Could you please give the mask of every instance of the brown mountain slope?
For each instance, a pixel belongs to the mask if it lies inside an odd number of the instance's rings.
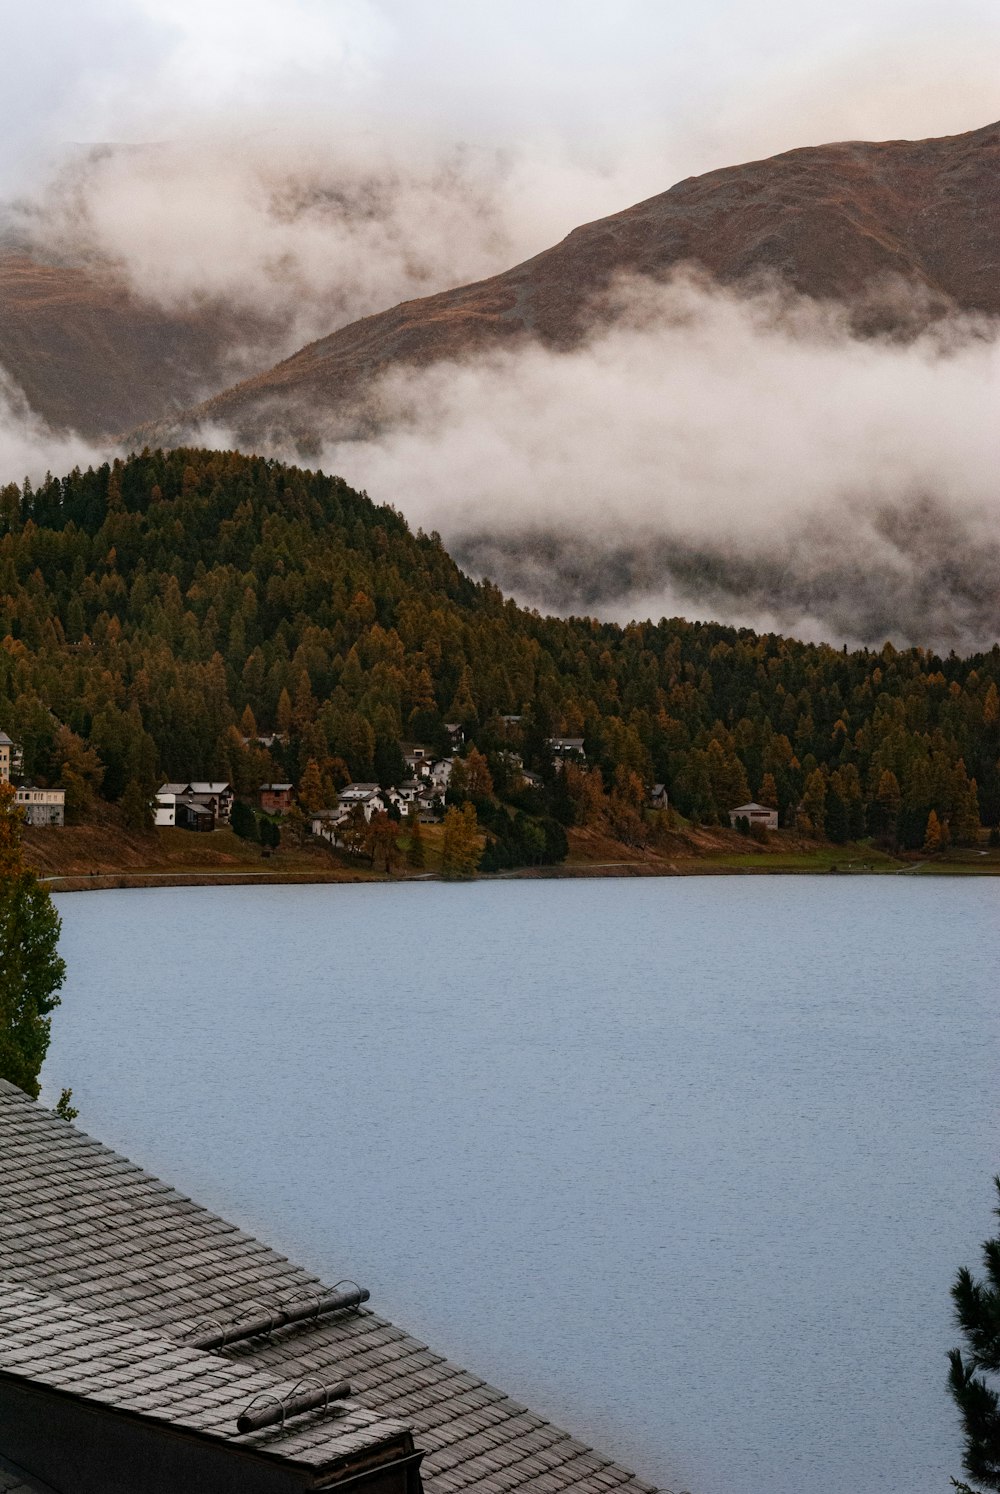
[[[949,307],[998,315],[1000,306],[1000,124],[966,134],[922,141],[852,142],[803,149],[690,179],[617,215],[578,228],[557,246],[503,274],[472,285],[413,301],[346,326],[267,371],[205,402],[178,422],[138,431],[138,438],[167,441],[205,420],[225,426],[242,446],[294,440],[306,450],[318,434],[347,435],[378,420],[378,407],[362,408],[373,375],[397,363],[425,365],[532,334],[555,346],[572,344],[593,320],[593,300],[623,271],[660,278],[682,263],[696,264],[725,284],[771,275],[809,296],[853,302],[883,281],[901,281],[918,290],[927,315]],[[893,321],[892,298],[880,302],[880,326]],[[873,316],[870,303],[858,314],[863,327]]]
[[[0,255],[0,364],[31,408],[55,428],[72,428],[93,439],[182,408],[233,377],[238,370],[230,355],[242,345],[260,340],[262,326],[216,307],[172,312],[141,300],[113,275],[79,267],[46,264],[21,252]]]

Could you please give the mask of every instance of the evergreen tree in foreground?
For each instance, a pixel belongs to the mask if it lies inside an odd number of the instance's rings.
[[[65,977],[65,964],[56,952],[61,924],[49,894],[23,862],[21,851],[21,812],[17,809],[13,787],[0,781],[0,1075],[36,1099],[40,1089],[38,1078],[49,1043],[51,1012],[59,1003],[58,991]]]
[[[1000,1239],[992,1238],[983,1243],[982,1252],[985,1280],[977,1280],[966,1267],[960,1269],[952,1289],[956,1317],[966,1342],[965,1354],[960,1348],[950,1351],[949,1389],[962,1417],[965,1436],[964,1465],[967,1472],[986,1490],[1000,1490],[1000,1394],[986,1376],[1000,1376]],[[1000,1177],[995,1177],[994,1183],[1000,1196]],[[953,1481],[957,1489],[968,1490],[968,1486]],[[1000,1217],[1000,1207],[994,1211]]]

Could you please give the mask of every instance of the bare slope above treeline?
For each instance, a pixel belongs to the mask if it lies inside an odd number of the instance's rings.
[[[56,430],[73,429],[90,439],[108,438],[140,422],[167,417],[247,368],[246,349],[266,345],[266,323],[213,301],[190,307],[160,305],[137,292],[113,266],[98,264],[67,265],[24,250],[0,254],[0,367],[27,407]]]
[[[623,274],[662,279],[680,266],[692,265],[724,285],[779,282],[802,295],[847,304],[858,332],[911,330],[948,311],[1000,315],[997,245],[1000,240],[1000,124],[969,133],[927,141],[849,142],[804,149],[690,178],[637,206],[574,230],[561,243],[509,271],[481,282],[401,304],[343,327],[268,370],[208,400],[173,421],[156,423],[137,433],[139,440],[170,441],[203,424],[222,426],[240,446],[296,443],[306,449],[319,437],[351,435],[378,426],[378,399],[366,398],[377,375],[397,365],[428,365],[534,337],[553,347],[570,347],[614,311],[605,294]]]

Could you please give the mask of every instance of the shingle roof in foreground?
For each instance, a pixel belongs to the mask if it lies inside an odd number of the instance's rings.
[[[288,1326],[205,1355],[182,1344],[211,1318],[227,1323],[252,1304],[278,1305],[329,1289],[307,1272],[47,1111],[0,1079],[0,1281],[28,1290],[0,1295],[9,1312],[48,1321],[55,1341],[84,1332],[94,1314],[119,1326],[123,1354],[160,1355],[168,1383],[177,1373],[188,1388],[203,1375],[214,1376],[211,1394],[186,1393],[184,1415],[205,1419],[222,1396],[227,1415],[259,1379],[262,1388],[315,1375],[328,1383],[349,1378],[353,1389],[343,1433],[407,1426],[425,1457],[421,1471],[427,1494],[455,1494],[472,1487],[487,1494],[611,1494],[648,1494],[650,1486],[366,1309]],[[24,1489],[0,1470],[0,1494]]]

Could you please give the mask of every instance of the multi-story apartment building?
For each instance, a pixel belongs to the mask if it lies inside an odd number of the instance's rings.
[[[65,814],[65,790],[60,788],[45,789],[18,783],[15,788],[15,802],[23,811],[25,824],[34,826],[63,825]],[[0,730],[0,781],[8,783],[19,779],[23,759],[22,750],[6,733]]]

